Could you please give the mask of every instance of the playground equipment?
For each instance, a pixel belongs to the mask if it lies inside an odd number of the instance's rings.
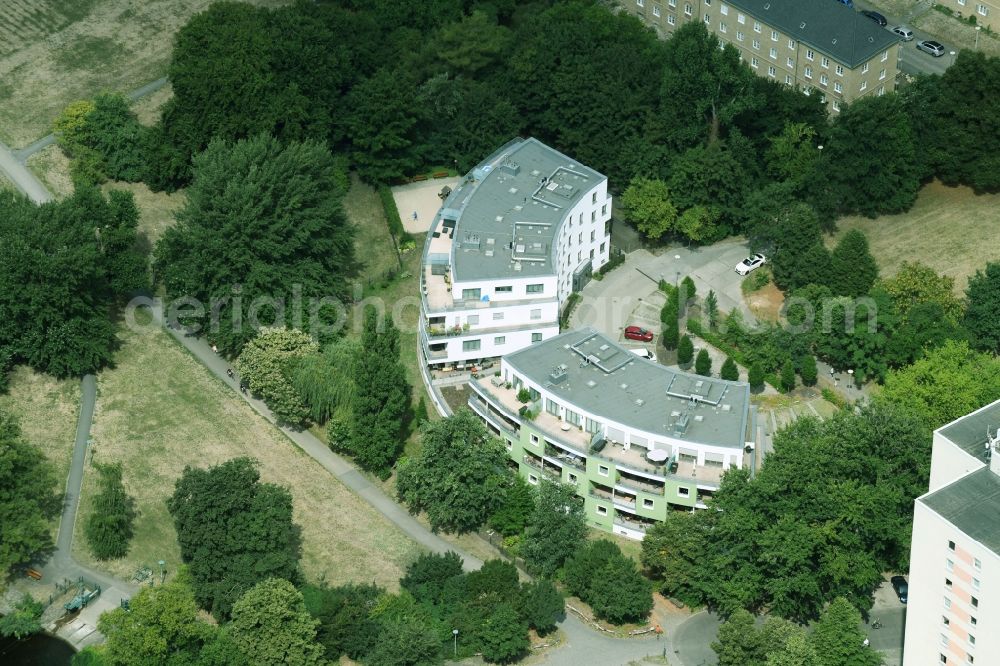
[[[98,584],[89,589],[86,583],[81,581],[78,591],[72,600],[64,604],[64,609],[71,612],[79,610],[87,606],[91,600],[92,600],[101,594],[101,588]]]

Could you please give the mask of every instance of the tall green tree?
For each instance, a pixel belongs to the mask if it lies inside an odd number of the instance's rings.
[[[182,557],[190,568],[194,593],[199,605],[221,619],[228,618],[236,600],[262,578],[275,577],[298,581],[301,544],[300,528],[292,522],[292,499],[288,489],[269,483],[261,483],[256,461],[250,458],[236,458],[206,469],[186,467],[167,503],[176,528]]]
[[[121,463],[96,465],[99,476],[99,492],[94,496],[92,512],[88,518],[85,527],[85,534],[91,551],[97,559],[102,560],[122,558],[127,554],[134,531],[134,520],[137,514],[134,498],[128,495],[123,484]]]
[[[616,624],[646,621],[653,606],[653,600],[650,583],[638,570],[634,561],[620,553],[610,557],[607,561],[595,574],[589,586],[587,599],[597,617]]]
[[[194,299],[200,306],[179,308],[177,314],[180,321],[211,337],[225,355],[236,356],[262,325],[289,325],[324,339],[343,313],[320,299],[344,294],[344,279],[353,269],[352,233],[341,208],[342,191],[337,181],[335,161],[323,145],[311,142],[282,144],[268,136],[260,135],[231,144],[217,139],[194,160],[194,178],[184,206],[177,214],[178,223],[166,231],[156,247],[156,269],[170,299]]]
[[[489,518],[489,525],[505,536],[514,536],[522,534],[531,523],[535,509],[536,499],[535,487],[530,484],[519,474],[513,474],[504,490],[502,500],[497,508]]]
[[[528,651],[529,645],[527,633],[527,624],[510,604],[500,604],[490,614],[483,627],[479,638],[483,657],[487,661],[493,663],[508,663],[516,661]]]
[[[861,622],[861,614],[849,602],[842,598],[837,598],[824,611],[815,625],[808,639],[816,653],[818,666],[880,666],[882,660],[879,654],[865,644],[865,635],[860,628]]]
[[[41,618],[46,606],[35,599],[30,594],[26,594],[13,605],[13,609],[0,618],[0,636],[12,637],[18,641],[32,634],[42,631]]]
[[[527,530],[522,547],[521,553],[529,570],[543,577],[552,577],[563,564],[582,545],[586,532],[586,526],[582,507],[573,486],[543,481],[539,489],[538,501],[531,527]]]
[[[621,203],[626,209],[629,218],[646,237],[653,240],[658,240],[667,232],[673,230],[677,217],[677,209],[672,203],[667,185],[663,180],[635,177],[622,194]]]
[[[360,346],[357,340],[345,337],[327,344],[319,353],[291,359],[286,371],[289,381],[297,394],[305,404],[308,410],[308,417],[316,423],[325,423],[339,410],[348,412],[356,393],[354,362],[360,354]]]
[[[991,262],[969,279],[965,294],[967,304],[964,320],[964,324],[971,336],[973,348],[1000,354],[1000,263]]]
[[[785,391],[789,391],[795,388],[796,382],[796,375],[794,365],[791,358],[787,358],[781,367],[780,378],[782,387]]]
[[[0,571],[8,572],[15,566],[29,563],[38,554],[52,546],[51,522],[62,510],[62,499],[56,490],[58,483],[53,468],[39,449],[23,439],[20,428],[15,418],[0,410],[0,496],[0,516],[5,529],[0,551]]]
[[[325,655],[328,660],[335,661],[345,654],[351,659],[360,660],[373,648],[380,635],[380,625],[370,616],[385,590],[373,584],[351,584],[335,587],[321,586],[304,586],[303,591],[304,602],[309,612],[320,622],[317,631],[317,640],[326,650]]]
[[[316,640],[317,621],[306,610],[301,593],[289,581],[279,578],[268,578],[256,584],[240,597],[232,608],[232,619],[226,628],[229,637],[243,655],[251,655],[261,663],[286,664],[293,666],[321,665],[327,663],[323,658],[324,648]]]
[[[718,324],[719,317],[718,300],[717,296],[713,290],[709,290],[704,303],[704,309],[710,330],[714,330]]]
[[[397,495],[414,513],[426,512],[433,529],[461,533],[477,529],[500,507],[511,475],[506,466],[507,454],[502,444],[487,432],[481,420],[465,408],[451,417],[427,423],[421,434],[422,447],[419,454],[400,465],[397,481]]]
[[[718,659],[719,666],[762,666],[766,657],[768,647],[762,643],[760,632],[755,625],[754,615],[743,609],[738,609],[724,621],[719,628],[717,640],[712,642],[711,646]]]
[[[550,580],[544,579],[536,581],[522,584],[519,599],[522,614],[529,626],[542,636],[546,635],[555,629],[558,621],[565,615],[565,602],[562,596]]]
[[[299,330],[282,327],[262,327],[257,333],[243,348],[235,363],[236,368],[252,393],[264,401],[281,423],[296,426],[300,425],[309,417],[309,410],[302,396],[298,392],[291,378],[294,363],[302,358],[319,355],[319,346],[310,335]]]
[[[405,70],[384,68],[355,87],[345,100],[350,110],[346,123],[352,146],[351,159],[363,178],[370,183],[383,183],[402,176],[413,174],[423,159],[418,131],[424,110],[413,102],[417,96],[417,86],[410,73]]]
[[[679,329],[680,325],[679,321],[680,317],[676,303],[669,299],[661,310],[661,321],[664,325],[661,335],[661,342],[666,350],[673,350],[677,348],[679,341],[680,333]]]
[[[377,314],[371,307],[365,311],[360,354],[354,367],[356,389],[348,440],[349,449],[361,467],[381,475],[388,476],[389,470],[401,453],[405,437],[403,432],[404,418],[408,409],[410,388],[399,356],[399,331],[388,317],[380,324]]]
[[[802,381],[805,386],[814,386],[818,378],[818,371],[815,357],[811,354],[807,354],[800,360],[800,374]]]
[[[868,293],[878,276],[878,266],[870,252],[867,239],[861,230],[852,229],[841,238],[831,254],[830,265],[830,280],[827,284],[835,295],[849,296],[856,298]]]
[[[699,350],[699,351],[695,361],[695,370],[697,374],[704,376],[711,376],[711,368],[712,362],[707,350],[703,348]]]
[[[955,322],[961,319],[963,312],[963,304],[954,292],[954,278],[936,273],[933,269],[919,262],[908,262],[904,261],[894,275],[880,280],[880,285],[893,300],[898,313],[905,318],[912,307],[924,304],[938,304],[942,312],[950,321]]]
[[[816,129],[803,122],[790,122],[785,125],[780,134],[769,137],[769,146],[765,154],[768,173],[777,180],[792,183],[795,191],[801,191],[818,166],[820,155],[816,142]]]
[[[748,382],[753,389],[758,390],[764,387],[765,380],[765,374],[762,366],[758,363],[753,363],[748,370]]]
[[[681,338],[677,348],[677,360],[680,365],[690,364],[694,356],[694,349],[693,344],[689,336],[685,335],[681,337]]]
[[[731,357],[727,356],[725,361],[721,367],[720,372],[720,378],[730,381],[739,381],[739,371],[737,366]]]
[[[780,214],[768,240],[773,240],[776,248],[771,258],[773,279],[776,285],[783,290],[794,290],[811,283],[827,284],[830,278],[830,258],[822,242],[822,234],[818,217],[813,209],[807,205],[802,203],[790,206]]]

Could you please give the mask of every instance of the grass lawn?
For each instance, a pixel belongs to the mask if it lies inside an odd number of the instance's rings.
[[[169,82],[160,89],[134,102],[131,107],[132,111],[135,112],[140,123],[147,126],[154,126],[160,119],[163,107],[173,96],[172,87]]]
[[[125,559],[96,565],[117,575],[128,577],[141,565],[151,565],[164,558],[169,569],[175,571],[180,560],[175,532],[165,503],[185,465],[206,466],[244,455],[259,459],[262,479],[288,487],[294,496],[295,520],[304,532],[303,569],[310,580],[324,579],[334,584],[372,580],[395,590],[404,568],[419,552],[417,545],[299,449],[160,329],[137,332],[124,330],[116,367],[98,375],[99,394],[93,430],[97,462],[121,461],[127,491],[136,498],[139,511],[131,552]],[[95,475],[88,467],[82,495],[82,506],[74,543],[77,558],[93,565],[81,529],[90,511]]]
[[[860,217],[842,218],[838,223],[838,233],[827,241],[831,248],[845,231],[857,228],[865,233],[883,276],[895,275],[903,261],[920,261],[940,273],[954,278],[956,294],[963,293],[969,277],[997,257],[997,249],[990,241],[1000,224],[1000,194],[976,195],[967,187],[947,187],[936,181],[922,188],[913,209],[905,213],[871,219]]]
[[[134,2],[130,0],[0,0],[0,114],[0,140],[17,149],[48,133],[55,118],[67,104],[105,90],[126,93],[164,75],[170,59],[175,34],[191,16],[207,8],[213,0],[171,0],[167,2]],[[268,6],[287,4],[284,0],[251,0],[252,4]]]
[[[150,251],[166,229],[174,224],[176,212],[184,205],[186,198],[183,189],[173,193],[159,192],[153,192],[143,183],[134,184],[116,181],[105,183],[102,189],[106,193],[112,190],[122,190],[131,192],[140,211],[140,218],[138,232],[141,242],[145,243]]]
[[[0,191],[17,191],[17,188],[13,182],[4,174],[0,172]]]
[[[937,11],[930,11],[916,20],[914,27],[928,32],[941,40],[949,50],[973,50],[977,48],[975,26],[969,24]],[[980,31],[978,43],[978,50],[989,56],[1000,56],[1000,39]],[[971,3],[962,14],[967,16],[976,11]],[[914,48],[911,43],[910,48]]]
[[[74,189],[70,174],[70,160],[58,145],[53,144],[30,156],[25,163],[28,169],[43,183],[56,199],[61,199],[72,194]]]

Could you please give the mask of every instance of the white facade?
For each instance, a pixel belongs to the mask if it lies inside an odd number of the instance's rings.
[[[533,139],[515,140],[476,167],[446,199],[429,231],[421,277],[422,303],[420,338],[425,362],[433,368],[463,367],[499,357],[558,334],[560,308],[574,289],[574,275],[586,275],[606,264],[610,256],[610,224],[611,204],[606,178]]]
[[[1000,500],[1000,450],[990,438],[1000,425],[1000,402],[996,402],[934,432],[929,492],[915,501],[903,666],[1000,664]]]

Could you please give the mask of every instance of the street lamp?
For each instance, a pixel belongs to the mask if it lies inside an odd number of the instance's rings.
[[[454,656],[457,657],[457,639],[459,632],[457,628],[452,631],[454,639]]]
[[[160,569],[161,577],[161,585],[164,583],[165,579],[165,561],[163,560],[159,560],[158,563]]]
[[[975,39],[975,50],[978,50],[978,46],[979,36],[982,26],[977,25],[975,28],[976,32]]]

